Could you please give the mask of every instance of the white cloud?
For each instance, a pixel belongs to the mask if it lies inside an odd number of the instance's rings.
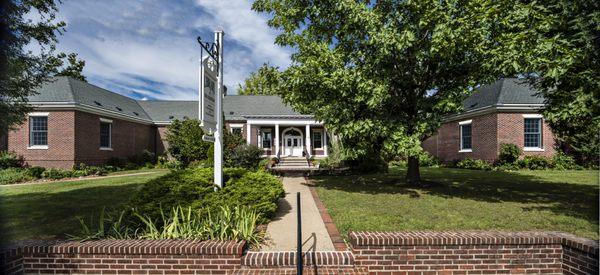
[[[140,98],[145,97],[151,99],[197,99],[198,60],[200,56],[200,48],[196,41],[196,36],[212,37],[212,32],[216,26],[223,26],[225,33],[225,72],[224,79],[230,93],[234,92],[240,83],[263,63],[267,62],[285,68],[289,63],[290,50],[273,45],[276,33],[267,27],[265,17],[256,13],[250,9],[250,1],[199,1],[192,3],[157,1],[65,1],[60,8],[60,16],[69,22],[68,31],[61,39],[59,50],[78,53],[86,62],[84,73],[92,83],[123,94]]]

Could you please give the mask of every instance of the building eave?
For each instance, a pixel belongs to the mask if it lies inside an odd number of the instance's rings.
[[[464,112],[458,114],[446,116],[443,120],[443,122],[449,122],[466,119],[487,114],[505,112],[515,112],[519,113],[534,112],[538,112],[544,108],[545,104],[498,104],[496,105],[488,106],[475,109]]]

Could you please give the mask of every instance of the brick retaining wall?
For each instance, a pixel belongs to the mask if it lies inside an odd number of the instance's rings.
[[[351,232],[349,237],[356,265],[366,268],[370,274],[389,274],[393,272],[399,274],[523,274],[593,274],[598,274],[598,242],[576,237],[570,234],[541,232],[516,232],[512,233],[496,232]]]
[[[351,251],[308,252],[304,254],[305,274],[515,274],[533,273],[558,274],[598,274],[598,242],[562,233],[542,232],[351,232],[349,238]],[[244,252],[244,242],[228,242],[168,240],[153,241],[143,240],[105,240],[84,242],[36,243],[10,249],[1,254],[4,273],[13,274],[29,273],[155,274],[295,274],[296,252]]]

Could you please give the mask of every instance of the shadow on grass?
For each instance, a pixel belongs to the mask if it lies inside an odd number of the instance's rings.
[[[532,205],[521,209],[526,210],[548,210],[554,213],[575,217],[598,223],[598,186],[568,183],[549,182],[535,176],[496,171],[482,171],[455,169],[433,168],[429,169],[422,169],[422,179],[427,183],[427,187],[415,187],[404,185],[404,174],[405,170],[393,171],[387,174],[379,174],[355,176],[318,176],[313,179],[320,188],[369,194],[408,194],[411,199],[418,199],[423,194],[448,198],[454,198],[490,202],[514,202]]]
[[[80,228],[78,216],[88,218],[92,216],[98,219],[99,214],[103,207],[107,209],[117,209],[123,206],[141,183],[134,183],[122,185],[83,187],[77,189],[54,193],[41,192],[13,195],[2,195],[0,203],[0,217],[2,221],[0,225],[0,241],[9,242],[27,239],[65,239],[67,233],[77,233]]]

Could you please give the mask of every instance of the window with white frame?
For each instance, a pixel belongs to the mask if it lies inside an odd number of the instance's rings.
[[[312,147],[315,149],[322,149],[323,145],[322,136],[322,132],[320,131],[313,131],[312,136]]]
[[[110,149],[112,144],[111,145],[112,140],[111,139],[112,125],[112,121],[108,120],[101,120],[100,123],[100,149]]]
[[[261,136],[262,142],[262,148],[269,149],[271,148],[272,140],[272,136],[271,129],[262,129],[262,134],[261,132],[262,138]]]
[[[524,118],[524,148],[533,148],[542,149],[542,118]]]
[[[235,135],[242,135],[242,132],[243,124],[229,124],[229,128],[231,133]]]
[[[460,150],[462,151],[466,151],[468,152],[472,150],[472,122],[470,121],[465,121],[467,122],[462,122],[459,124],[460,130]]]
[[[29,117],[29,132],[30,130],[29,145],[30,147],[43,146],[48,146],[48,119],[47,115],[41,116],[43,115],[33,115]]]

